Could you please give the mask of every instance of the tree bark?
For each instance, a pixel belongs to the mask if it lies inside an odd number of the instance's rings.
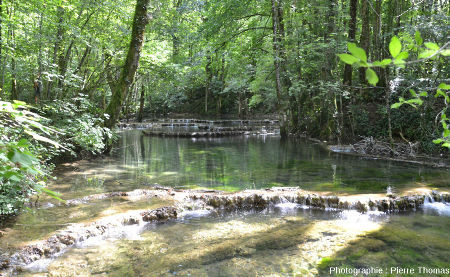
[[[204,109],[205,115],[208,111],[208,99],[210,92],[211,88],[211,82],[213,74],[211,69],[212,59],[211,55],[208,51],[207,56],[207,62],[205,68],[206,77],[205,96],[205,104]]]
[[[182,4],[182,0],[174,0],[173,2],[175,11],[175,15],[173,20],[172,21],[172,35],[171,33],[172,41],[172,59],[175,63],[176,62],[178,61],[180,42],[180,40],[177,34],[180,15],[179,12],[179,8]]]
[[[277,96],[277,109],[279,117],[280,127],[280,134],[283,138],[287,136],[286,111],[285,107],[284,94],[284,88],[283,84],[285,83],[287,78],[284,66],[285,55],[283,54],[282,41],[282,36],[284,33],[284,27],[281,21],[282,11],[281,6],[279,0],[272,0],[272,5],[271,9],[272,19],[273,41],[273,53],[274,57],[275,77],[275,84]]]
[[[115,89],[112,95],[111,100],[105,112],[109,117],[105,123],[105,127],[113,128],[118,121],[120,113],[124,100],[126,97],[134,79],[139,63],[140,56],[144,42],[145,30],[150,18],[147,11],[150,0],[137,0],[132,29],[132,36],[126,60],[118,80],[115,86]]]
[[[41,75],[43,70],[42,61],[42,30],[43,20],[43,16],[42,12],[40,12],[39,25],[39,36],[38,45],[39,43],[38,52],[38,79],[41,79]]]
[[[58,65],[58,56],[63,38],[64,32],[64,26],[63,26],[65,10],[62,6],[58,6],[57,9],[58,27],[56,37],[53,54],[53,63],[54,65]],[[51,93],[53,81],[49,80],[47,84],[46,91],[45,95],[47,99],[53,99]]]
[[[370,42],[370,24],[369,26],[370,11],[368,5],[368,0],[361,0],[361,11],[362,29],[360,37],[360,47],[364,49],[366,52],[368,56],[369,54]],[[362,84],[366,83],[365,78],[365,74],[366,68],[360,66],[359,71],[359,75],[360,83]]]
[[[376,0],[375,5],[375,13],[374,17],[375,21],[374,23],[373,38],[374,47],[372,52],[373,60],[379,61],[383,59],[383,51],[384,45],[381,37],[382,31],[382,17],[381,12],[382,4],[382,0]],[[379,77],[379,81],[378,86],[383,87],[386,85],[385,80],[385,69],[380,67],[381,68],[375,68],[376,73]]]
[[[350,18],[349,25],[348,41],[352,42],[355,40],[356,32],[356,25],[357,17],[356,19],[357,11],[357,4],[358,0],[351,0],[350,3],[350,7],[349,11],[351,19]],[[343,84],[346,85],[351,86],[352,84],[352,66],[348,64],[345,64],[344,71],[344,75]]]
[[[142,122],[143,118],[143,112],[145,101],[145,89],[144,82],[142,82],[140,97],[139,114],[138,112],[137,120],[138,122]]]
[[[15,50],[15,32],[14,25],[12,25],[9,30],[10,34],[11,56],[11,100],[18,100],[17,81],[16,63]],[[15,1],[12,1],[11,5],[11,10],[9,15],[10,17],[10,21],[14,20],[13,19],[14,14],[15,10]]]
[[[335,48],[331,46],[332,39],[331,36],[335,31],[335,27],[336,21],[335,23],[337,5],[336,0],[329,0],[329,5],[327,13],[327,20],[328,18],[326,33],[325,31],[324,38],[324,42],[330,45],[327,49],[326,51],[327,55],[327,63],[323,66],[327,66],[324,70],[326,75],[325,78],[327,80],[331,78],[332,74],[331,73],[335,66],[335,60],[336,55],[335,52]]]
[[[4,1],[0,0],[0,92],[3,90],[4,78],[3,56],[2,50],[3,48],[3,38],[2,34],[3,20],[3,2]]]

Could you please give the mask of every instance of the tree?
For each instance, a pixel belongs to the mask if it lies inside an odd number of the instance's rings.
[[[356,34],[357,8],[358,0],[350,0],[350,8],[349,6],[350,19],[348,27],[348,40],[352,42],[355,40]],[[350,65],[346,64],[344,69],[344,73],[343,84],[346,85],[351,86],[352,84],[352,68]]]
[[[123,103],[134,80],[137,69],[139,65],[139,60],[144,42],[145,30],[150,18],[148,11],[149,0],[137,0],[132,28],[132,36],[125,62],[119,78],[112,88],[113,90],[111,100],[105,112],[109,117],[106,121],[106,126],[112,129],[118,120]]]

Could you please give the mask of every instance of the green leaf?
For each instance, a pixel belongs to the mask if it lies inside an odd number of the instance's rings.
[[[405,66],[406,61],[405,63],[405,61],[400,59],[396,59],[395,61],[394,59],[394,64],[398,66],[399,67],[404,68]]]
[[[429,58],[429,57],[434,55],[436,52],[436,50],[425,50],[419,54],[418,58],[421,59]]]
[[[427,97],[428,95],[428,93],[424,91],[422,92],[420,92],[420,96],[423,97]]]
[[[384,66],[388,65],[393,61],[390,59],[384,59],[381,61],[375,61],[373,64],[373,65],[378,66],[384,67]]]
[[[434,142],[432,143],[439,144],[443,142],[443,139],[436,139],[432,141]]]
[[[439,50],[439,46],[435,43],[430,42],[427,42],[423,44],[428,48],[432,50],[437,50],[435,51]]]
[[[396,103],[395,103],[391,105],[391,109],[397,109],[398,108],[403,104],[398,102]]]
[[[417,97],[417,96],[416,92],[412,89],[409,90],[409,91],[413,97]]]
[[[28,140],[24,139],[21,139],[17,144],[18,147],[28,147],[29,145],[29,144]]]
[[[392,56],[392,57],[396,58],[399,54],[401,50],[402,46],[400,41],[397,36],[393,36],[391,40],[389,46],[389,50]]]
[[[400,60],[407,59],[409,57],[409,53],[405,51],[403,51],[397,55],[396,59],[402,59]]]
[[[26,133],[30,135],[35,139],[40,141],[49,143],[53,145],[57,148],[62,147],[63,149],[67,149],[64,147],[63,147],[58,143],[57,142],[50,139],[46,137],[40,135],[30,130],[24,130],[25,132]]]
[[[449,129],[445,129],[443,133],[444,138],[445,137],[449,137],[450,135],[450,130]]]
[[[441,145],[444,147],[450,148],[450,143],[448,142],[445,143]]]
[[[345,63],[351,65],[354,63],[359,61],[359,59],[349,54],[338,54],[339,58]]]
[[[440,89],[437,89],[437,91],[435,95],[436,98],[440,96],[443,96],[447,102],[450,102],[450,97]]]
[[[440,52],[442,53],[439,53],[443,56],[450,56],[450,49],[446,49]]]
[[[33,162],[37,162],[38,160],[33,156],[29,154],[23,152],[17,151],[19,150],[14,150],[12,157],[11,156],[10,160],[15,163],[19,163],[22,166],[27,167],[31,167],[33,166]]]
[[[441,83],[438,87],[439,89],[443,89],[448,90],[450,89],[450,85],[448,85],[445,83]]]
[[[348,43],[348,49],[353,56],[359,59],[364,62],[367,62],[367,58],[365,50],[355,45],[357,44],[354,43]]]
[[[421,36],[419,31],[416,31],[415,34],[415,40],[417,44],[418,46],[419,44],[419,46],[423,44],[423,40]]]
[[[406,103],[415,107],[416,107],[415,104],[420,105],[424,104],[423,103],[423,101],[419,98],[413,98],[415,99],[410,99],[407,101],[406,102]]]
[[[43,187],[40,189],[47,194],[49,196],[55,199],[61,201],[65,201],[59,197],[60,195],[60,194],[51,190],[47,189]]]
[[[366,71],[366,78],[369,83],[370,84],[374,86],[378,83],[379,79],[377,75],[373,69],[367,68]]]

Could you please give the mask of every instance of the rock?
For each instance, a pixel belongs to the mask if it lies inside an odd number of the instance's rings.
[[[75,242],[75,238],[68,234],[58,234],[56,236],[61,243],[65,245],[73,245]]]
[[[176,208],[172,207],[163,207],[155,210],[148,211],[141,213],[142,219],[142,220],[147,222],[152,221],[158,220],[159,221],[167,220],[173,218],[177,218],[177,212]]]
[[[3,270],[8,268],[10,263],[10,260],[6,258],[0,258],[0,270]]]
[[[365,204],[364,204],[359,201],[355,203],[355,207],[357,211],[363,213],[367,212],[367,208]]]
[[[140,220],[136,218],[130,217],[129,218],[125,218],[122,222],[123,225],[132,225],[139,224]]]

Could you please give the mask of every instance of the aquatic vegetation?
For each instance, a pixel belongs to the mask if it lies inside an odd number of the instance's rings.
[[[320,276],[348,276],[344,274],[340,275],[330,274],[329,267],[359,267],[363,268],[378,267],[381,265],[386,268],[394,267],[409,268],[415,268],[417,273],[418,266],[430,268],[443,268],[447,267],[450,261],[448,253],[450,245],[450,236],[447,229],[450,228],[450,220],[439,217],[416,214],[408,216],[392,216],[387,224],[383,225],[381,229],[359,238],[350,244],[349,246],[330,257],[324,258],[320,264]],[[386,274],[382,276],[396,276],[396,274]],[[446,276],[446,274],[437,274],[433,276]]]

